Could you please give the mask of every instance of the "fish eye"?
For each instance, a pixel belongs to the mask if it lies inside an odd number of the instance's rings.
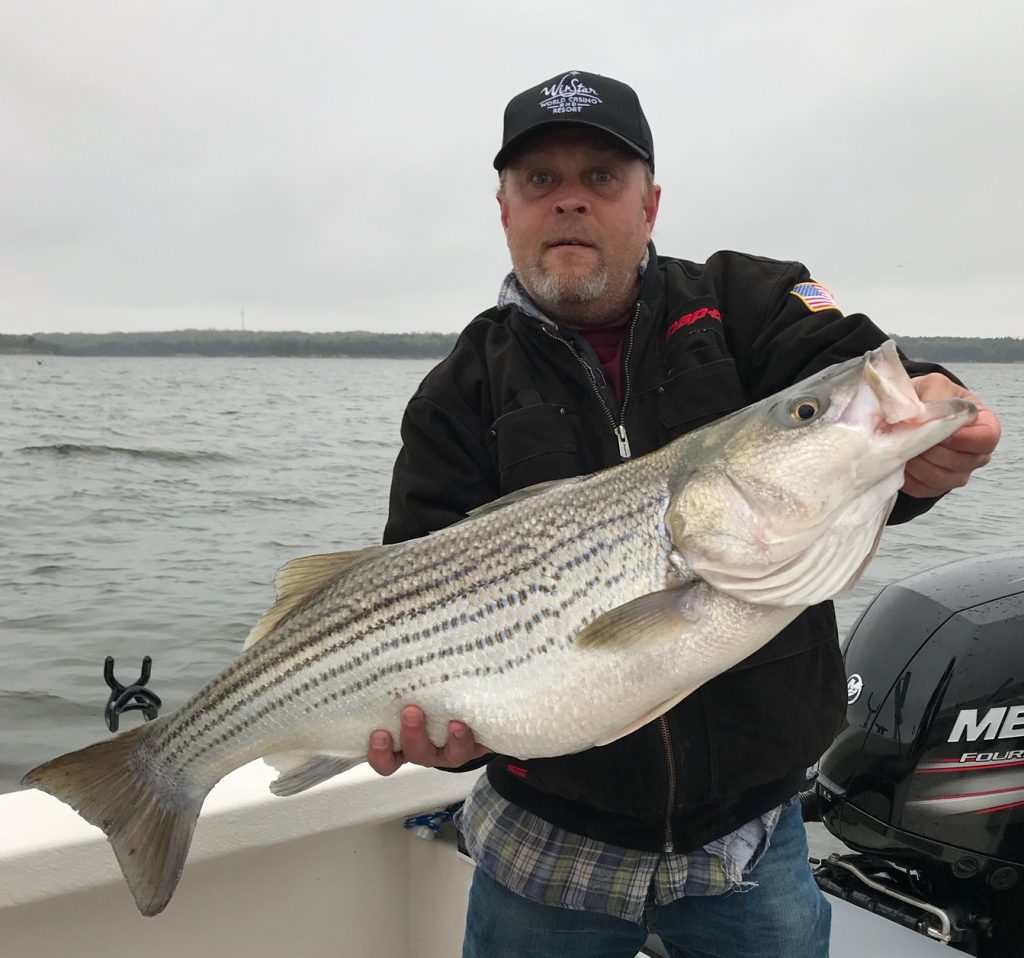
[[[804,422],[809,421],[816,417],[820,410],[820,405],[818,401],[812,397],[803,397],[794,401],[790,407],[790,416],[795,420]]]

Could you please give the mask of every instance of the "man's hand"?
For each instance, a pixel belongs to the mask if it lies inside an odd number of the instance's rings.
[[[977,396],[938,373],[931,373],[911,380],[917,395],[924,403],[945,398],[966,398],[978,406],[978,415],[974,422],[962,427],[941,443],[929,449],[907,463],[902,491],[913,497],[935,497],[966,484],[972,472],[988,463],[1000,437],[1001,430],[998,418]]]
[[[424,713],[419,707],[410,705],[403,708],[401,718],[400,750],[395,752],[393,739],[389,732],[378,729],[371,734],[367,756],[368,763],[380,775],[390,775],[407,762],[427,767],[456,768],[472,760],[489,754],[490,750],[476,742],[472,732],[466,724],[452,720],[448,724],[448,742],[442,747],[437,747],[428,739]]]

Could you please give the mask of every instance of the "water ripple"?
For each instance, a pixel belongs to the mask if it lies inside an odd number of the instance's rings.
[[[164,449],[123,447],[104,445],[94,445],[67,443],[51,443],[51,444],[21,447],[18,451],[27,454],[50,454],[60,456],[125,456],[130,458],[160,462],[194,462],[231,460],[233,457],[217,452],[188,452]]]
[[[118,672],[135,672],[144,654],[153,656],[153,685],[170,710],[231,660],[254,622],[273,601],[275,572],[294,556],[351,549],[378,542],[387,512],[387,493],[403,407],[431,365],[430,361],[245,359],[47,359],[45,377],[36,378],[33,359],[0,356],[0,392],[17,403],[18,414],[0,420],[0,673],[0,792],[17,787],[23,771],[61,751],[103,737],[103,658],[115,655]],[[857,588],[837,604],[843,632],[877,590],[889,582],[961,556],[1024,547],[1019,503],[1024,464],[1024,394],[1019,366],[972,366],[964,377],[1003,418],[1004,440],[992,463],[964,490],[957,490],[920,520],[887,530],[878,556]]]

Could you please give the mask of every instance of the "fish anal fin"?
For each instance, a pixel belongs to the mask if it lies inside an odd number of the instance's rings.
[[[643,714],[623,728],[596,742],[594,746],[604,746],[628,735],[664,714],[694,691],[696,687],[686,689],[686,690],[662,702]]]
[[[287,752],[267,756],[263,759],[280,772],[278,778],[270,784],[270,790],[274,795],[283,797],[297,794],[337,775],[365,761],[365,756],[353,757],[343,757],[307,752]]]
[[[248,648],[262,640],[310,598],[333,581],[345,571],[378,554],[388,547],[373,546],[362,549],[347,552],[313,555],[292,559],[280,569],[275,580],[277,595],[276,601],[259,620],[247,636],[243,648]]]
[[[141,914],[151,917],[163,910],[178,884],[190,846],[195,825],[208,789],[197,785],[159,778],[144,759],[150,738],[161,723],[159,719],[80,750],[62,755],[28,772],[22,783],[49,793],[74,808],[85,819],[105,832]]]
[[[640,645],[659,647],[679,640],[681,636],[693,628],[699,617],[698,604],[699,590],[706,588],[701,582],[692,582],[684,585],[644,595],[605,612],[578,633],[574,640],[574,646],[581,650],[604,648],[613,650],[630,648]]]

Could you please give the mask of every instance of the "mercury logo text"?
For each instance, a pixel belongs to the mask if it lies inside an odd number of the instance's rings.
[[[966,741],[991,740],[1024,737],[1024,705],[994,707],[989,709],[979,718],[979,709],[964,709],[959,712],[948,739],[949,742]]]

